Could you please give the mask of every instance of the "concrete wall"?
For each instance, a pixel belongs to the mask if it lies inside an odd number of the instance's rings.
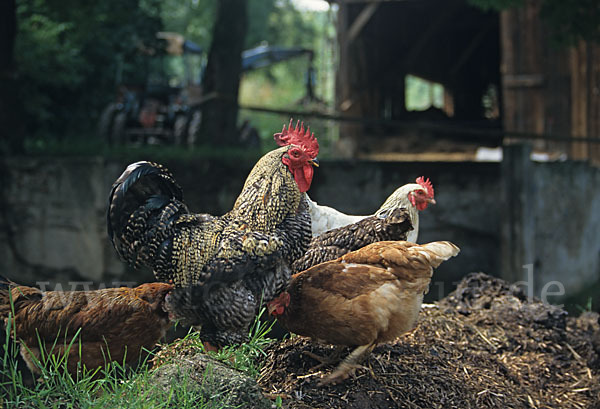
[[[5,160],[0,241],[0,273],[24,283],[39,281],[66,282],[70,280],[101,282],[153,280],[150,272],[131,272],[118,260],[106,234],[105,217],[108,194],[113,182],[128,163],[98,159],[27,159]],[[498,238],[498,190],[499,168],[497,164],[473,163],[392,163],[324,161],[316,174],[310,194],[314,200],[353,214],[370,214],[378,208],[389,194],[402,184],[414,181],[417,176],[425,175],[433,180],[439,204],[422,212],[420,241],[451,240],[462,248],[461,256],[442,266],[436,274],[439,284],[432,288],[432,297],[451,291],[452,283],[471,271],[499,272]],[[165,162],[183,188],[186,201],[192,210],[220,214],[230,209],[254,161],[199,160],[194,162]]]
[[[0,202],[0,274],[24,283],[40,281],[65,282],[72,280],[111,283],[118,281],[152,281],[152,273],[130,271],[118,260],[106,234],[105,215],[108,195],[111,185],[128,163],[97,158],[75,159],[14,158],[0,162],[2,170],[2,196]],[[433,181],[438,204],[421,213],[421,229],[419,241],[450,240],[462,248],[461,254],[436,270],[429,298],[437,298],[453,289],[453,283],[472,270],[500,275],[500,246],[501,208],[500,167],[498,163],[442,163],[338,161],[322,161],[309,194],[318,202],[353,214],[369,214],[376,210],[390,193],[402,184],[414,181],[417,176],[424,175]],[[535,288],[539,291],[545,283],[554,280],[564,282],[567,292],[577,289],[599,275],[600,225],[600,171],[579,163],[540,163],[534,165],[536,230]],[[192,210],[220,214],[230,209],[254,161],[250,160],[204,160],[164,162],[184,189],[185,199]]]
[[[557,281],[563,284],[567,292],[576,291],[600,279],[600,170],[583,162],[568,161],[555,163],[534,163],[534,195],[537,199],[533,202],[535,217],[535,257],[533,269],[535,292],[539,293],[550,281]],[[553,286],[552,293],[558,289]]]
[[[420,213],[420,224],[419,243],[441,240],[451,240],[462,249],[459,256],[443,264],[435,271],[430,297],[439,298],[453,289],[453,284],[471,271],[483,271],[493,274],[500,274],[499,234],[500,230],[500,168],[498,163],[452,162],[358,162],[335,161],[324,163],[316,174],[309,194],[313,200],[345,212],[356,214],[369,214],[375,211],[397,187],[406,183],[413,183],[417,177],[423,175],[430,178],[433,182],[437,204]]]

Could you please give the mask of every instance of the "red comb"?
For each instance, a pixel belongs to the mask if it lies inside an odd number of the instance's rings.
[[[285,124],[283,126],[282,132],[274,134],[274,139],[279,146],[286,146],[292,144],[301,146],[306,153],[311,157],[316,157],[319,150],[319,146],[313,132],[311,135],[309,126],[305,131],[303,123],[298,120],[295,127],[292,128],[293,119],[290,120],[287,130]]]
[[[434,198],[434,189],[431,182],[430,182],[429,178],[425,180],[423,176],[416,178],[416,183],[420,185],[426,190],[427,194],[430,198]]]

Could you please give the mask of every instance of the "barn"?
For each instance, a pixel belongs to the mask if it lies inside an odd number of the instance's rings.
[[[541,0],[526,0],[523,7],[499,12],[477,8],[465,0],[413,0],[383,1],[336,0],[338,8],[337,27],[339,47],[339,67],[336,79],[336,109],[349,119],[340,125],[340,136],[347,155],[376,150],[422,149],[423,143],[436,150],[460,149],[465,145],[498,146],[516,141],[531,140],[535,149],[550,153],[551,157],[565,157],[600,164],[600,45],[581,40],[572,45],[558,45],[541,14]],[[408,88],[416,79],[424,90],[430,90],[431,98],[415,108]]]

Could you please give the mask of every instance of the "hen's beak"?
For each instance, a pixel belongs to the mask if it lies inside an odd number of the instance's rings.
[[[431,198],[428,198],[427,201],[428,203],[433,204],[435,205],[436,203],[435,199]]]
[[[277,308],[277,307],[276,303],[272,302],[271,302],[267,304],[267,311],[269,315],[274,315],[272,314]]]
[[[311,159],[307,162],[310,164],[316,167],[319,167],[319,160],[316,158],[312,159]]]

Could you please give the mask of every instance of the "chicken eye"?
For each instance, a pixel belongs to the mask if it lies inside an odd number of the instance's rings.
[[[300,156],[300,152],[297,150],[294,150],[290,151],[290,153],[294,158],[298,158]]]

